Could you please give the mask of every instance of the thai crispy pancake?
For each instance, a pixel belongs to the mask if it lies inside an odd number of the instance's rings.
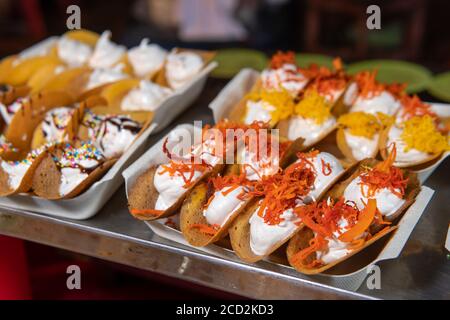
[[[343,195],[345,190],[350,183],[362,173],[364,172],[366,167],[372,168],[381,161],[373,159],[365,159],[354,165],[349,169],[339,182],[334,185],[325,196],[337,200]],[[420,183],[417,178],[416,174],[408,170],[399,169],[403,172],[403,176],[408,179],[408,182],[405,191],[404,199],[405,201],[403,205],[393,214],[388,217],[385,217],[386,220],[393,221],[399,217],[415,200],[416,197],[420,191]]]
[[[251,234],[250,229],[250,219],[257,209],[258,209],[260,200],[255,198],[235,220],[229,230],[232,246],[236,254],[244,261],[252,263],[263,259],[269,256],[289,240],[299,229],[302,224],[299,224],[298,228],[290,234],[290,236],[279,241],[272,246],[265,255],[258,255],[253,252],[250,245],[250,238]],[[325,186],[316,200],[320,200],[331,186],[335,183],[331,182],[326,186]],[[346,174],[348,168],[335,177],[333,181],[336,181]]]
[[[363,250],[378,240],[396,230],[397,226],[388,227],[377,233],[370,239],[361,247],[352,251],[348,254],[340,259],[333,262],[325,265],[321,267],[313,268],[307,268],[300,266],[292,261],[293,256],[298,252],[303,249],[309,247],[311,241],[314,237],[313,231],[305,226],[302,227],[290,240],[286,251],[289,263],[299,272],[310,275],[322,273],[354,255]],[[310,256],[306,262],[306,263],[311,262],[313,256]]]
[[[21,159],[17,161],[7,161],[4,157],[0,158],[0,196],[7,196],[27,192],[30,190],[34,173],[41,161],[46,157],[46,150],[41,150],[39,153],[35,151],[24,157],[20,156],[15,157],[8,155],[9,157]],[[17,186],[11,186],[11,180],[19,179],[18,180]],[[10,169],[7,171],[4,167],[5,166]],[[19,167],[23,169],[18,171]],[[8,172],[10,170],[14,172],[16,173]],[[22,171],[23,170],[25,171],[22,176]],[[18,177],[14,175],[18,173]]]
[[[80,67],[71,68],[53,76],[41,89],[42,92],[60,90],[64,90],[72,96],[73,100],[79,99],[79,97],[83,90],[84,86],[88,79],[90,72],[90,68],[85,66]]]
[[[65,144],[59,146],[56,150],[47,152],[45,158],[41,161],[34,174],[32,181],[32,189],[35,194],[43,198],[53,200],[74,198],[89,188],[92,184],[100,179],[113,165],[117,159],[103,159],[98,161],[98,165],[96,167],[87,169],[81,166],[77,166],[81,173],[86,173],[88,176],[81,180],[71,191],[66,194],[61,194],[60,188],[63,180],[62,177],[62,169],[59,161],[61,160],[63,153],[67,147]]]
[[[103,105],[107,102],[103,98],[95,96],[87,99],[79,103],[68,105],[70,106],[56,106],[59,107],[65,107],[69,109],[67,115],[68,119],[64,119],[67,121],[65,124],[63,120],[58,120],[62,123],[57,123],[58,119],[52,119],[49,121],[53,121],[58,129],[61,130],[61,136],[66,137],[64,141],[73,142],[77,136],[80,125],[82,122],[84,114],[87,109],[93,108],[98,105]],[[49,139],[44,136],[42,128],[45,120],[44,120],[35,128],[32,141],[32,149],[35,149],[47,143],[59,143],[63,141],[46,141]],[[53,109],[48,110],[45,116],[47,116],[48,112],[52,112],[56,108],[51,108]],[[87,136],[86,139],[82,139],[83,141],[87,139]]]
[[[197,228],[192,228],[193,225],[208,225],[207,220],[203,214],[203,210],[211,197],[215,191],[211,183],[203,181],[196,186],[185,200],[180,211],[180,225],[182,233],[189,243],[194,246],[205,246],[215,242],[228,234],[228,229],[235,219],[240,213],[244,211],[251,201],[251,199],[244,201],[233,213],[227,220],[225,224],[222,226],[213,234],[206,233]],[[280,167],[284,168],[291,163],[297,152],[303,150],[303,139],[299,138],[291,143],[280,160]],[[226,169],[225,175],[234,175],[238,176],[241,174],[242,166],[238,164],[228,165]]]
[[[6,139],[11,142],[14,146],[20,150],[30,150],[32,140],[35,129],[43,119],[47,111],[56,106],[67,105],[71,104],[73,101],[72,97],[64,91],[47,91],[49,92],[34,94],[24,103],[19,111],[15,113],[5,133]]]

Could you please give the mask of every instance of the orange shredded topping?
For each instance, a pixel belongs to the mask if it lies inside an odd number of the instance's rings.
[[[328,243],[327,238],[332,238],[339,234],[338,239],[348,243],[348,249],[354,250],[362,246],[371,236],[368,231],[372,223],[378,223],[375,219],[377,211],[376,200],[370,199],[366,207],[360,211],[355,204],[342,198],[336,202],[325,200],[320,202],[298,207],[294,211],[305,225],[316,234],[309,242],[309,246],[294,254],[291,260],[294,264],[309,268],[315,267],[323,265],[322,261],[315,256],[316,251],[324,251],[328,249]],[[340,224],[343,219],[347,222],[344,233],[342,232]]]
[[[376,199],[369,199],[367,204],[365,208],[360,211],[358,219],[354,226],[338,237],[339,240],[345,242],[352,242],[356,238],[362,235],[370,226],[375,218],[375,214],[377,210]]]
[[[285,52],[279,51],[277,53],[272,56],[270,63],[270,68],[272,69],[276,69],[280,68],[285,64],[296,64],[295,56],[295,52],[289,51]]]
[[[217,176],[210,179],[210,181],[214,187],[215,190],[222,190],[228,187],[230,188],[223,192],[224,197],[225,196],[240,186],[244,187],[242,192],[237,196],[238,199],[244,201],[245,201],[252,197],[248,195],[247,190],[252,187],[254,183],[248,180],[243,169],[242,172],[238,175]]]
[[[421,100],[417,95],[411,96],[406,95],[401,98],[402,111],[402,115],[404,120],[408,120],[416,116],[423,116],[427,115],[433,118],[437,118],[437,115],[431,110],[431,106],[421,101]]]
[[[131,209],[130,212],[134,215],[150,215],[158,217],[164,213],[164,210],[148,209]]]
[[[322,172],[325,176],[328,176],[332,173],[331,164],[326,162],[322,159],[321,158]]]
[[[333,71],[325,67],[312,66],[307,70],[303,71],[309,78],[313,78],[313,81],[309,84],[309,88],[316,90],[319,94],[323,96],[327,96],[331,99],[333,98],[332,93],[335,91],[344,90],[349,80],[349,78],[345,73],[343,69],[342,62],[339,57],[332,61],[335,71]]]
[[[234,147],[231,150],[235,150],[240,137],[234,134],[238,129],[242,129],[242,133],[249,129],[253,129],[258,130],[267,129],[268,125],[262,122],[254,122],[249,125],[244,125],[231,122],[225,120],[219,122],[211,129],[215,130],[207,131],[212,128],[207,125],[202,129],[202,144],[208,141],[214,141],[212,150],[204,151],[212,154],[213,155],[225,158],[228,150],[230,150],[230,143],[234,143]],[[203,173],[211,169],[211,166],[199,157],[196,159],[194,153],[187,159],[173,155],[167,148],[168,139],[166,139],[163,145],[163,151],[170,160],[169,164],[160,166],[164,169],[159,174],[161,175],[167,172],[171,176],[179,175],[184,181],[184,187],[187,188],[192,185],[195,174],[198,171]],[[216,146],[222,146],[224,150],[218,150]],[[199,160],[202,163],[194,163]],[[217,140],[222,138],[222,141]]]
[[[389,85],[380,83],[376,80],[377,72],[379,71],[375,70],[373,71],[364,71],[359,73],[355,75],[355,80],[358,85],[359,92],[359,96],[366,98],[371,98],[377,96],[386,90],[396,97],[400,97],[404,95],[406,84],[400,84],[394,83]]]
[[[408,178],[404,178],[403,171],[393,165],[396,155],[395,144],[387,159],[379,163],[373,168],[367,168],[365,172],[360,175],[361,183],[361,193],[367,198],[374,197],[377,191],[381,189],[387,188],[394,194],[400,198],[403,198],[408,181]],[[364,192],[363,186],[367,186],[367,192]]]
[[[214,236],[220,228],[220,225],[214,224],[215,225],[201,224],[193,224],[189,226],[189,229],[198,229],[199,231],[200,232],[207,235]]]
[[[264,196],[259,206],[258,215],[264,219],[264,222],[270,225],[276,225],[283,221],[282,214],[287,210],[297,207],[297,201],[308,194],[315,180],[316,176],[313,166],[309,159],[312,154],[298,153],[299,160],[281,172],[271,176],[263,177],[260,181],[256,183],[253,190],[248,193],[253,196]]]

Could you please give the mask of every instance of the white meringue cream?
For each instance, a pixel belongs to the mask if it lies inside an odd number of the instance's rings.
[[[93,53],[89,60],[89,65],[93,68],[110,68],[117,64],[126,53],[126,47],[116,44],[110,40],[111,36],[111,31],[104,31],[97,42]]]
[[[245,201],[239,199],[238,197],[243,191],[243,187],[238,187],[232,191],[224,195],[231,187],[226,187],[221,190],[216,191],[213,196],[213,198],[208,207],[203,210],[203,214],[207,221],[211,225],[216,225],[223,226],[234,213],[241,208]]]
[[[167,55],[167,51],[163,49],[163,48],[156,44],[149,44],[149,40],[145,37],[141,42],[139,46],[133,48],[128,51],[128,58],[133,68],[134,73],[139,77],[151,77],[157,72],[162,69]]]
[[[292,235],[298,227],[297,224],[300,220],[292,209],[287,210],[280,215],[285,220],[280,223],[275,225],[270,225],[264,222],[264,218],[258,215],[259,206],[249,219],[250,229],[250,248],[255,255],[262,256],[269,254],[272,248],[280,242],[286,239]]]
[[[76,67],[81,66],[87,63],[92,54],[92,48],[88,45],[79,41],[71,39],[67,37],[63,36],[58,40],[57,45],[58,57],[65,63],[71,67]]]
[[[123,79],[128,78],[128,75],[122,72],[123,65],[120,64],[111,69],[106,69],[102,68],[94,69],[90,75],[88,82],[86,86],[86,91],[100,86],[106,84],[118,81]]]
[[[304,118],[300,116],[291,116],[288,121],[288,129],[287,138],[290,140],[294,140],[300,137],[304,139],[304,145],[309,146],[313,145],[330,132],[332,131],[336,124],[336,119],[331,116],[321,124],[317,124],[314,119]]]
[[[351,148],[353,157],[358,161],[368,158],[373,157],[376,152],[377,154],[378,148],[379,138],[379,134],[375,134],[371,139],[361,136],[352,135],[347,128],[346,130],[345,128],[344,133],[345,138],[347,145]]]
[[[202,57],[195,53],[191,52],[171,52],[167,57],[165,75],[166,73],[166,78],[170,86],[174,89],[178,89],[184,86],[192,80],[200,71],[203,67],[204,63]]]
[[[269,122],[271,121],[272,117],[271,113],[276,109],[275,107],[265,101],[255,101],[249,100],[246,104],[246,112],[245,114],[244,123],[248,125],[256,121]]]
[[[373,198],[377,201],[377,207],[382,215],[388,217],[392,215],[404,204],[405,200],[400,198],[396,195],[386,188],[382,188],[384,189],[377,190]],[[365,209],[365,205],[368,201],[368,198],[363,195],[367,193],[368,187],[361,182],[361,178],[357,177],[352,181],[350,183],[346,188],[343,195],[347,201],[353,201],[356,205],[359,210]]]
[[[350,110],[352,112],[359,111],[376,115],[376,113],[380,112],[389,115],[393,115],[397,112],[400,107],[400,103],[390,92],[384,91],[370,98],[358,97]]]

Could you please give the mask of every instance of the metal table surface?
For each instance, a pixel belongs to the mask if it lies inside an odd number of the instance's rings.
[[[437,191],[398,259],[383,262],[379,264],[381,272],[381,289],[368,289],[364,283],[357,292],[351,292],[316,283],[313,278],[300,277],[294,271],[266,262],[259,262],[257,266],[244,263],[234,257],[224,260],[157,236],[143,223],[132,218],[127,211],[124,189],[120,188],[107,204],[94,218],[84,221],[76,221],[0,207],[0,234],[7,235],[64,249],[158,273],[247,297],[261,299],[450,299],[450,260],[444,245],[449,223],[450,193],[450,162],[446,160],[425,184]],[[212,116],[207,106],[224,85],[223,81],[210,79],[200,98],[165,131],[150,139],[149,146],[177,124],[201,120],[207,123],[212,123]]]

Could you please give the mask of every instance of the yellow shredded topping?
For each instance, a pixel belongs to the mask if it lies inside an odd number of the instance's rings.
[[[331,107],[331,104],[327,102],[326,97],[322,96],[315,90],[306,91],[303,99],[296,105],[294,109],[295,114],[299,115],[305,118],[314,119],[316,124],[321,124],[327,120],[331,115],[330,111]]]
[[[404,122],[404,128],[400,138],[406,143],[405,151],[413,149],[432,154],[438,154],[444,151],[450,150],[448,138],[439,132],[436,127],[433,118],[428,115],[421,117],[416,116]]]
[[[392,117],[382,113],[378,113],[375,115],[363,112],[354,112],[342,115],[338,120],[339,126],[343,128],[348,129],[351,134],[355,136],[361,136],[370,139],[372,139],[374,135],[385,127],[389,126],[394,121]]]
[[[348,129],[350,133],[355,136],[361,136],[370,139],[372,139],[375,134],[380,131],[382,127],[378,119],[375,115],[362,112],[353,112],[346,114],[342,115],[338,120],[338,124],[342,127]]]
[[[257,102],[258,101],[263,101],[269,104],[275,108],[275,110],[271,111],[271,120],[270,125],[273,126],[281,120],[288,118],[293,112],[294,108],[294,102],[292,96],[286,90],[276,91],[270,91],[263,89],[257,91],[253,91],[247,94],[246,99]]]

